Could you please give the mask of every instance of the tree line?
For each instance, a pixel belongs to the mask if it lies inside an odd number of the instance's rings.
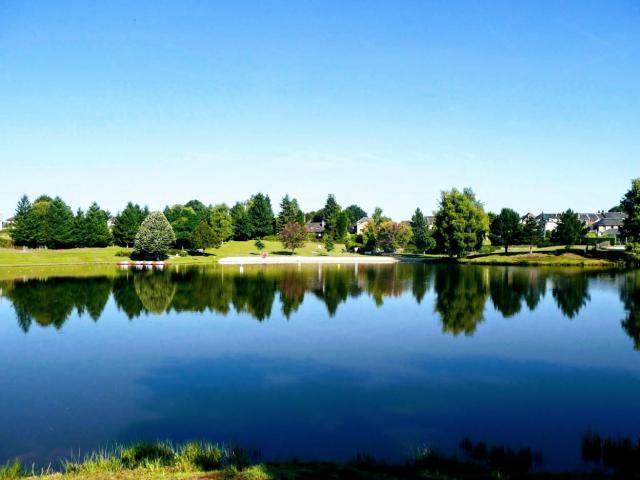
[[[471,189],[454,189],[441,192],[433,225],[428,225],[425,216],[419,207],[408,222],[393,222],[378,206],[367,220],[365,229],[357,234],[348,231],[361,218],[367,217],[367,212],[356,204],[343,208],[332,194],[328,195],[324,206],[319,210],[303,213],[296,199],[285,194],[275,215],[269,195],[257,193],[245,201],[239,201],[230,208],[225,204],[207,205],[198,200],[166,207],[163,212],[149,212],[149,208],[130,203],[111,220],[111,214],[94,203],[85,211],[79,209],[76,213],[59,197],[40,196],[32,204],[25,195],[18,202],[11,233],[14,244],[19,246],[57,248],[119,246],[134,247],[138,253],[162,257],[172,248],[195,251],[218,246],[229,240],[248,240],[279,239],[287,249],[294,251],[310,239],[317,240],[321,237],[328,252],[338,243],[344,243],[346,248],[359,251],[394,252],[407,249],[416,253],[437,252],[460,258],[480,249],[487,238],[493,246],[504,247],[507,252],[512,245],[528,245],[532,248],[545,242],[568,246],[582,243],[587,233],[586,227],[571,208],[563,212],[554,231],[545,233],[542,222],[533,217],[524,219],[512,208],[504,208],[497,214],[486,211]],[[613,209],[628,214],[620,234],[631,242],[640,242],[640,179],[635,179],[618,206]],[[317,221],[323,225],[321,235],[307,232],[306,224]]]

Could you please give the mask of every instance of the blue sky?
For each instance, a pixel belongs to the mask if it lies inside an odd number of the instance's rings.
[[[298,198],[304,210],[320,208],[329,192],[344,206],[356,202],[369,211],[378,205],[396,219],[408,218],[416,206],[432,212],[442,189],[471,186],[490,211],[507,205],[520,211],[597,210],[613,206],[640,171],[640,3],[636,1],[329,1],[31,2],[4,0],[0,5],[0,215],[10,216],[21,193],[60,195],[74,208],[88,206],[94,199],[114,213],[130,199],[156,208],[197,198],[207,203],[234,202],[260,190],[270,194],[275,205],[286,192]]]

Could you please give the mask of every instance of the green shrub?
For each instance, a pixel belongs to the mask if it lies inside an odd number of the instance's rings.
[[[209,471],[221,468],[223,457],[223,451],[216,445],[195,441],[197,442],[189,442],[179,449],[177,463],[183,469],[188,470]]]
[[[117,257],[130,257],[131,253],[132,252],[124,250],[120,250],[113,254]]]
[[[16,460],[12,463],[10,462],[3,466],[0,466],[0,480],[9,480],[18,479],[24,476],[25,472],[23,470],[21,462],[18,460]]]
[[[122,464],[127,468],[163,466],[171,465],[175,460],[175,454],[172,448],[168,445],[156,442],[156,443],[143,442],[123,449],[121,453]]]

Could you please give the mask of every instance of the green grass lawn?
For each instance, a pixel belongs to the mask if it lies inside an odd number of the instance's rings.
[[[131,250],[120,247],[107,247],[105,248],[82,248],[58,250],[46,249],[32,249],[26,250],[18,249],[0,248],[0,267],[15,266],[75,265],[90,264],[115,264],[119,262],[130,260],[125,256],[115,256],[119,252],[131,252]],[[231,256],[238,256],[261,255],[253,241],[231,241],[216,249],[207,249],[206,255],[201,255],[181,257],[172,257],[167,262],[172,264],[207,264],[216,263],[218,259]],[[295,255],[318,256],[328,254],[322,245],[315,242],[308,242],[303,248],[296,250]],[[265,252],[270,255],[290,255],[290,251],[284,251],[281,242],[264,240]],[[329,255],[334,256],[344,256],[353,254],[342,253],[344,246],[336,243],[335,249]]]
[[[499,265],[547,266],[572,266],[599,267],[612,266],[614,263],[608,260],[588,257],[573,252],[565,253],[548,253],[537,251],[531,254],[527,253],[518,253],[482,255],[461,259],[458,262],[468,264]]]

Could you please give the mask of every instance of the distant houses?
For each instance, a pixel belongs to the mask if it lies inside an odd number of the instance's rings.
[[[355,234],[362,234],[368,225],[372,222],[372,218],[370,217],[362,217],[362,218],[358,220],[355,224],[349,227],[349,232]]]
[[[601,213],[576,213],[578,217],[590,231],[598,236],[618,236],[620,227],[622,227],[624,220],[627,216],[624,212],[603,212]],[[541,213],[537,216],[532,213],[528,213],[521,218],[521,222],[525,223],[528,219],[533,218],[540,222],[543,226],[545,232],[552,232],[557,228],[561,214],[559,213]]]
[[[3,221],[0,220],[0,230],[2,230],[7,229],[11,227],[15,219],[15,217],[10,217]]]

